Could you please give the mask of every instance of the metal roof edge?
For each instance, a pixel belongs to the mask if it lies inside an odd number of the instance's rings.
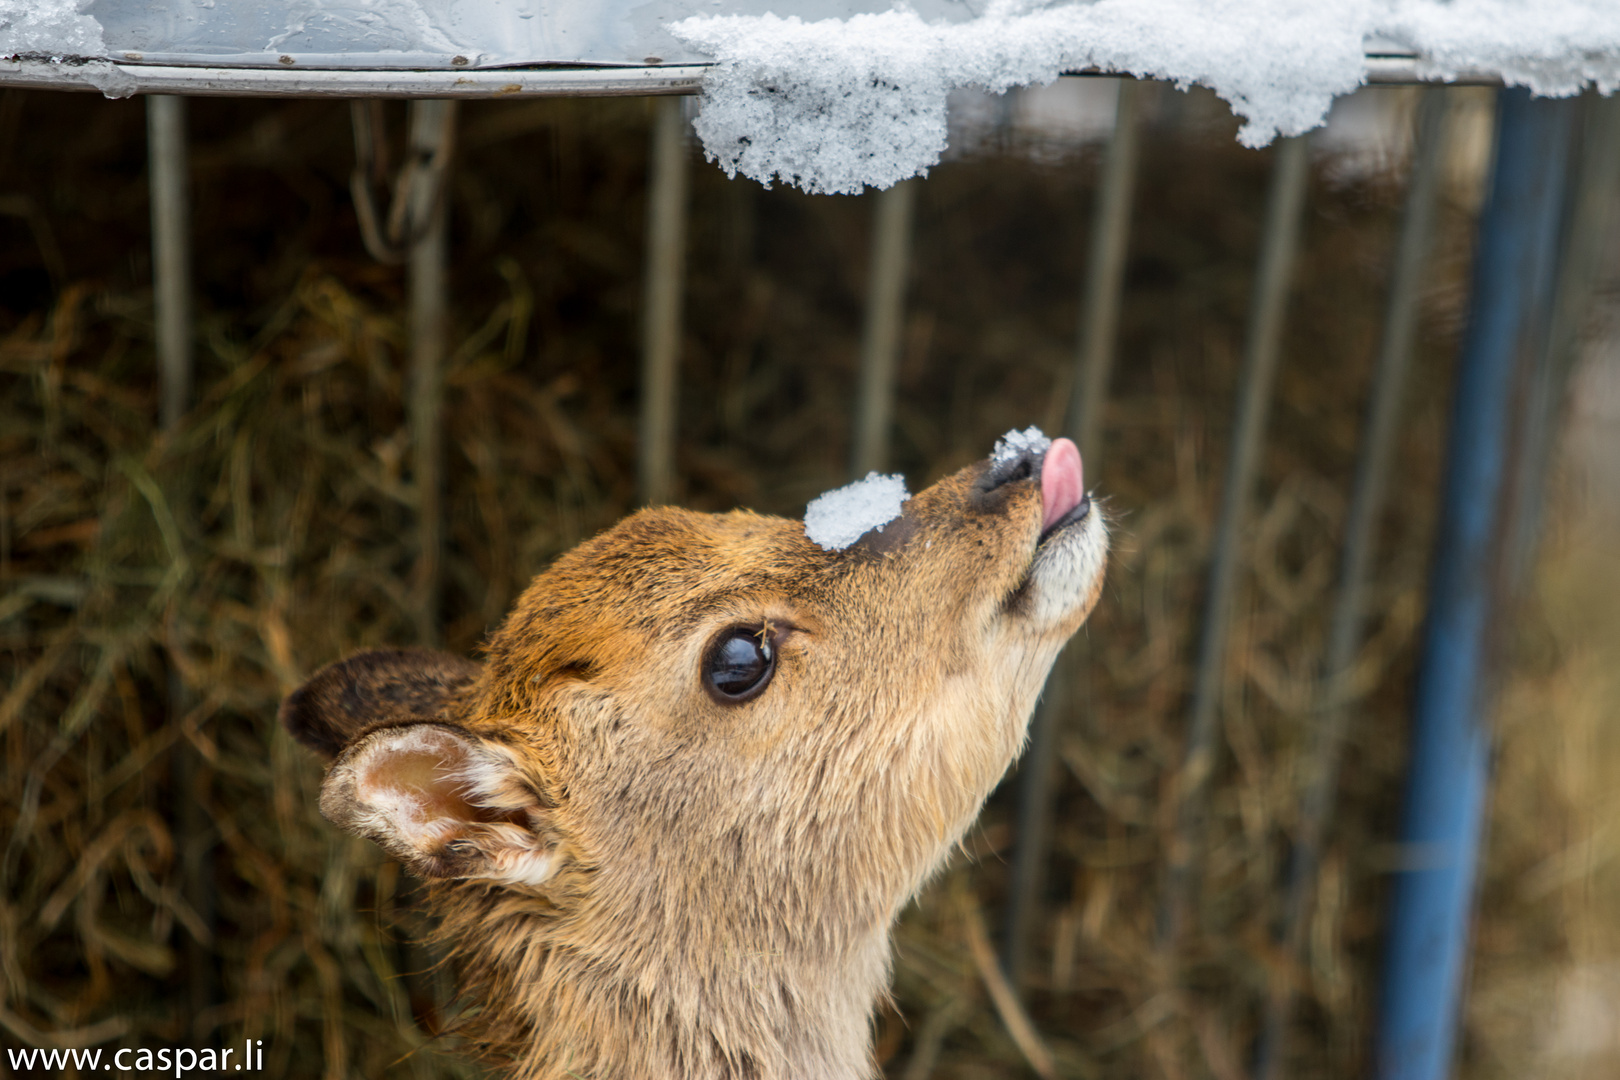
[[[641,67],[572,66],[446,70],[226,67],[162,65],[100,61],[54,61],[43,58],[0,59],[0,86],[61,90],[100,91],[113,98],[144,94],[274,97],[491,98],[535,96],[644,96],[696,94],[708,64]],[[1491,72],[1457,72],[1446,78],[1423,70],[1417,57],[1409,55],[1367,55],[1367,83],[1383,85],[1444,83],[1500,86],[1501,77]],[[1069,75],[1096,76],[1104,72],[1076,70]]]

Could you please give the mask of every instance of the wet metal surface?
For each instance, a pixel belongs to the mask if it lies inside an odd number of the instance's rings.
[[[215,0],[93,0],[82,13],[97,22],[105,48],[91,54],[53,48],[0,61],[0,85],[54,89],[98,90],[113,97],[158,93],[243,96],[493,97],[529,94],[584,96],[694,93],[708,58],[676,40],[665,26],[691,16],[761,14],[782,9],[775,0],[477,0],[313,0],[254,4]],[[1369,82],[1418,82],[1413,54],[1386,43],[1368,40]],[[791,13],[806,21],[891,10],[898,0],[793,0]],[[930,22],[960,22],[982,14],[989,0],[912,0],[906,5]]]
[[[694,62],[704,59],[665,31],[665,24],[698,15],[759,15],[783,7],[774,0],[498,0],[299,0],[288,3],[241,3],[212,0],[96,0],[84,11],[102,24],[109,59],[180,65],[396,69],[485,68],[542,64],[641,65]],[[791,11],[806,21],[889,10],[889,0],[795,0]],[[910,6],[930,21],[962,21],[982,12],[985,0],[918,0]]]

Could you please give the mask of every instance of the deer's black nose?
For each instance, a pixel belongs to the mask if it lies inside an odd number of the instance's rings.
[[[992,457],[989,467],[979,480],[980,491],[986,494],[1008,484],[1023,480],[1038,479],[1048,447],[1026,447],[1015,454],[998,459]]]

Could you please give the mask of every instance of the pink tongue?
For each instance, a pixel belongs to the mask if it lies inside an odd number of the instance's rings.
[[[1053,441],[1045,456],[1041,474],[1041,490],[1043,505],[1043,532],[1079,505],[1084,496],[1082,463],[1079,452],[1074,442],[1066,438],[1060,438]]]

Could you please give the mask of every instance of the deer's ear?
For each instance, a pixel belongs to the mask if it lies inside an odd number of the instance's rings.
[[[284,700],[279,711],[281,723],[301,742],[331,761],[353,740],[370,728],[422,718],[446,718],[448,701],[468,688],[482,674],[480,664],[447,653],[423,649],[369,650],[324,668]]]
[[[349,747],[335,760],[322,785],[321,813],[334,824],[376,842],[421,877],[480,879],[511,885],[538,887],[552,875],[556,859],[539,796],[525,779],[509,747],[445,723],[419,722],[374,729]]]

